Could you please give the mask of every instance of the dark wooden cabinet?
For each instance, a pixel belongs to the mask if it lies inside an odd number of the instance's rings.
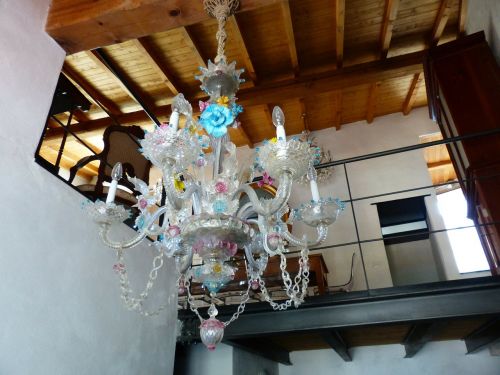
[[[468,135],[500,129],[500,73],[498,65],[485,39],[484,33],[480,32],[440,46],[430,49],[424,61],[425,77],[431,117],[438,122],[444,137],[452,137]],[[500,133],[465,140],[447,146],[458,176],[463,180],[461,184],[469,203],[469,215],[478,225],[480,237],[493,274],[500,274]]]

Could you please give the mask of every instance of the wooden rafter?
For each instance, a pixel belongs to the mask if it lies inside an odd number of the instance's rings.
[[[344,43],[344,34],[345,12],[345,0],[334,0],[334,4],[335,8],[334,13],[335,21],[334,23],[335,27],[334,34],[334,38],[336,61],[337,68],[341,68],[343,63]]]
[[[175,81],[172,74],[167,69],[160,61],[157,54],[154,50],[147,38],[141,38],[133,41],[133,43],[135,46],[142,54],[147,61],[149,65],[157,74],[169,89],[173,95],[179,94],[180,88],[174,83]]]
[[[310,131],[307,120],[307,111],[306,104],[304,98],[300,98],[299,101],[300,113],[301,119],[303,126],[303,131]]]
[[[458,31],[460,36],[462,36],[465,34],[465,30],[467,11],[467,0],[460,0],[459,7],[459,21],[458,23],[459,29]]]
[[[386,58],[388,53],[392,36],[392,30],[396,19],[400,0],[386,0],[385,5],[384,15],[380,37],[381,58]]]
[[[329,72],[321,76],[316,75],[297,78],[295,81],[259,86],[242,90],[238,93],[239,103],[244,106],[266,105],[270,103],[277,103],[293,99],[311,97],[322,93],[337,92],[339,96],[342,89],[379,82],[400,77],[404,77],[421,73],[423,52],[417,52],[411,54],[393,57],[383,60],[360,64]],[[112,123],[111,119],[106,118],[79,124],[72,130],[86,132],[104,128]],[[132,124],[148,118],[143,111],[138,111],[122,115],[116,118],[120,124]],[[170,114],[170,105],[155,108],[157,116]],[[57,132],[50,131],[51,136],[56,136]],[[337,121],[335,127],[339,128],[341,122]],[[336,118],[341,118],[339,113]],[[196,106],[197,102],[192,104]]]
[[[276,130],[273,124],[272,117],[272,113],[274,106],[274,104],[265,104],[261,106],[266,116],[266,123],[273,135],[276,131]]]
[[[90,51],[86,51],[84,52],[100,70],[101,70],[116,84],[125,92],[126,92],[129,97],[136,101],[136,97],[134,95],[129,89],[124,82],[121,81],[108,67],[100,58],[95,50]]]
[[[433,29],[431,34],[430,45],[433,46],[437,45],[445,28],[447,22],[451,11],[451,0],[441,0],[440,6],[434,23]]]
[[[452,163],[451,160],[443,160],[439,161],[430,163],[427,164],[428,169],[430,170],[443,168],[452,167]]]
[[[85,112],[77,108],[73,113],[73,117],[79,122],[84,122],[89,121],[89,119]]]
[[[104,108],[107,112],[113,115],[117,115],[121,114],[119,107],[113,102],[107,98],[96,89],[81,76],[77,71],[72,68],[65,62],[62,69],[63,74],[89,99],[97,105]]]
[[[374,115],[376,107],[377,100],[379,88],[380,88],[381,82],[376,82],[371,84],[369,94],[367,106],[366,116],[366,120],[368,123],[372,123],[374,119]]]
[[[238,125],[237,130],[242,138],[244,139],[244,143],[245,143],[249,146],[247,147],[253,148],[253,143],[248,135],[248,134],[241,123]]]
[[[342,91],[340,90],[336,90],[333,94],[333,98],[335,103],[334,110],[334,119],[333,126],[337,129],[335,130],[340,130],[341,126],[341,122],[342,104]]]
[[[299,71],[299,65],[294,33],[293,29],[293,25],[290,8],[289,0],[283,0],[281,3],[282,14],[283,16],[283,21],[287,37],[290,56],[291,61],[292,69],[295,75],[297,75]]]
[[[210,17],[203,8],[203,3],[199,0],[168,0],[101,1],[89,0],[70,1],[64,0],[52,0],[46,24],[46,30],[67,52],[72,53],[109,45],[134,39],[183,26],[191,25],[210,19]],[[282,0],[242,0],[239,11],[246,11],[278,3]]]
[[[228,20],[232,27],[233,31],[238,47],[243,59],[243,63],[246,69],[246,72],[250,78],[251,81],[255,83],[257,80],[257,78],[254,67],[247,48],[242,34],[237,20],[236,16],[231,16]]]
[[[188,47],[190,48],[197,63],[200,67],[204,67],[205,68],[207,67],[206,62],[202,55],[201,54],[199,49],[196,45],[191,33],[188,28],[184,26],[180,28],[183,34],[183,38]]]
[[[403,105],[403,109],[402,110],[404,115],[408,115],[411,111],[414,105],[420,87],[423,81],[423,73],[420,72],[415,74],[413,78],[405,100]]]

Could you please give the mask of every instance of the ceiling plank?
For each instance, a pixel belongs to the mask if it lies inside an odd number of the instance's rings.
[[[298,75],[299,71],[299,65],[294,33],[292,20],[289,2],[289,0],[283,0],[281,3],[281,7],[282,11],[283,21],[287,37],[290,56],[291,61],[292,69],[295,75]]]
[[[396,19],[399,6],[399,0],[386,0],[385,5],[384,16],[383,20],[381,33],[380,38],[381,58],[386,58],[388,53],[392,36],[393,26],[394,28],[394,22]]]
[[[460,0],[459,7],[459,20],[458,24],[459,28],[458,32],[461,37],[465,34],[465,30],[467,13],[467,0]]]
[[[102,94],[83,78],[77,71],[70,67],[68,63],[65,62],[62,69],[63,74],[89,99],[97,105],[102,108],[107,112],[113,115],[120,115],[121,111],[117,105]]]
[[[335,29],[334,32],[334,38],[336,61],[337,68],[341,68],[343,63],[344,43],[344,34],[345,12],[345,0],[335,0],[334,3],[335,10],[334,11],[334,15],[335,19],[334,24]]]
[[[411,111],[413,107],[417,97],[418,92],[423,81],[423,73],[416,73],[414,76],[412,81],[408,92],[403,105],[403,110],[402,110],[404,115],[408,115]]]
[[[141,53],[147,61],[150,67],[154,70],[164,83],[167,86],[174,96],[181,92],[180,88],[175,82],[173,75],[160,61],[159,57],[146,37],[134,40],[133,43],[135,46]]]
[[[444,168],[448,168],[446,167],[452,166],[452,164],[451,160],[441,160],[443,161],[432,162],[427,164],[428,169],[430,170]]]
[[[249,148],[253,148],[253,143],[249,137],[247,132],[244,128],[241,121],[237,127],[237,129],[241,136],[244,140],[244,144],[245,142],[247,144]]]
[[[243,59],[243,64],[249,77],[251,81],[255,83],[257,80],[257,78],[254,67],[247,48],[237,20],[236,16],[233,16],[228,19],[228,21],[231,25],[233,29],[234,36],[236,40],[238,47]]]
[[[183,26],[179,29],[182,31],[184,41],[188,46],[191,50],[195,58],[197,63],[200,67],[207,68],[206,61],[201,54],[199,49],[196,44],[191,33],[188,28]]]
[[[203,8],[203,3],[199,0],[136,0],[132,1],[112,0],[105,1],[85,0],[74,1],[60,0],[52,0],[45,28],[49,35],[53,38],[69,53],[74,53],[114,44],[168,30],[201,22],[210,18]],[[241,0],[239,11],[247,11],[281,2],[281,0]]]
[[[421,73],[423,52],[416,52],[411,54],[393,57],[383,60],[360,64],[332,71],[326,74],[301,77],[287,82],[259,86],[242,90],[238,93],[239,103],[244,106],[266,105],[270,103],[279,103],[287,100],[310,97],[327,92],[338,92],[334,95],[341,96],[341,90],[345,88],[374,83],[400,77],[404,77]],[[112,124],[111,119],[99,119],[75,125],[72,129],[76,132],[89,132],[104,128]],[[143,111],[136,111],[118,116],[117,121],[124,125],[131,125],[147,118]],[[170,114],[170,105],[155,108],[155,112],[158,116]],[[60,136],[60,131],[51,129],[47,134],[48,138]],[[335,125],[339,130],[340,126],[340,111],[336,115],[337,119]],[[197,102],[192,105],[197,107]],[[339,100],[339,111],[341,100]]]
[[[451,0],[441,0],[440,6],[435,20],[432,32],[430,41],[430,45],[433,46],[437,45],[442,35],[449,17],[451,10]]]
[[[366,120],[369,124],[373,122],[374,119],[374,115],[376,107],[379,88],[380,88],[381,82],[371,83],[370,89],[367,106],[366,119]]]
[[[307,110],[305,100],[304,98],[300,98],[299,100],[300,112],[301,120],[303,127],[303,131],[309,132],[310,130],[308,125],[307,114]]]

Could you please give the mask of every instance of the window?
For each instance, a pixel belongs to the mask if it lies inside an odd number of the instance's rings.
[[[470,228],[446,231],[451,245],[455,260],[460,273],[475,272],[489,270],[489,266],[475,227]],[[467,204],[461,189],[456,189],[451,191],[437,195],[438,205],[439,210],[443,218],[446,229],[468,226],[474,225],[473,221],[466,217],[467,209]]]

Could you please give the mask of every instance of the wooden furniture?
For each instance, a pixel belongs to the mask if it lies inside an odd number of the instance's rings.
[[[444,137],[461,136],[498,129],[500,128],[500,71],[493,55],[485,39],[484,33],[480,32],[446,44],[430,49],[424,61],[426,84],[431,117],[438,122]],[[477,224],[498,223],[491,225],[480,226],[480,237],[493,274],[500,274],[500,190],[500,134],[472,138],[447,146],[458,176],[461,180],[461,186],[465,193],[469,204],[469,215]]]
[[[103,136],[104,148],[101,153],[85,157],[78,161],[70,170],[69,182],[72,183],[79,169],[93,161],[99,161],[98,175],[95,185],[91,185],[85,184],[78,187],[81,191],[95,199],[102,199],[107,189],[102,182],[111,182],[111,170],[115,163],[120,161],[123,166],[123,177],[120,181],[119,184],[128,188],[133,191],[135,187],[127,180],[126,175],[138,178],[148,183],[149,179],[149,173],[151,166],[151,162],[143,157],[139,150],[140,147],[139,140],[144,138],[144,132],[139,126],[122,126],[114,125],[107,128]],[[121,200],[125,203],[130,200],[134,205],[135,199],[131,194],[130,199],[123,194],[117,194],[117,200]]]

